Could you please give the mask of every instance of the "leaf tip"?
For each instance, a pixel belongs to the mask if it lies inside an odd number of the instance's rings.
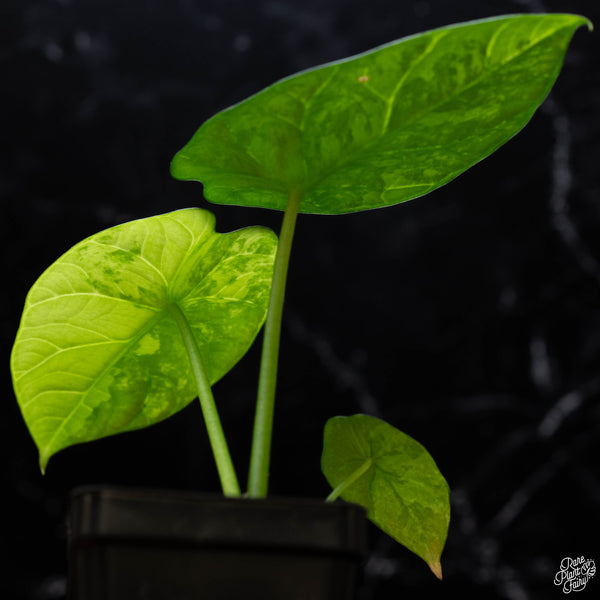
[[[433,561],[429,563],[428,564],[428,565],[433,573],[440,581],[443,579],[442,574],[442,569],[440,561],[439,560],[437,561]]]
[[[582,15],[576,15],[580,20],[579,22],[579,26],[585,25],[590,33],[594,31],[594,26],[592,21],[588,18]]]
[[[46,471],[46,469],[50,456],[49,452],[40,451],[39,460],[39,464],[40,470],[42,475],[45,475]]]

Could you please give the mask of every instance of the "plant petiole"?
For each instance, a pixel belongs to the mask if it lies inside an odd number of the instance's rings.
[[[198,394],[210,442],[224,495],[238,498],[241,494],[240,488],[218,413],[212,391],[197,343],[185,314],[177,304],[173,303],[168,306],[179,328],[190,362],[197,386]]]
[[[354,471],[343,481],[327,496],[326,501],[331,502],[335,500],[349,487],[371,468],[373,459],[369,458]]]
[[[269,470],[276,386],[280,338],[281,324],[288,267],[296,220],[301,199],[301,193],[291,190],[283,220],[275,262],[268,310],[264,333],[257,398],[249,470],[247,496],[252,497],[267,497]]]

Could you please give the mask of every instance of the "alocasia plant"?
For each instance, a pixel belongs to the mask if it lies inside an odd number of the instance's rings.
[[[500,17],[447,27],[406,38],[355,57],[306,71],[281,81],[207,121],[173,160],[172,173],[176,178],[202,181],[209,202],[285,210],[279,241],[264,228],[250,228],[228,234],[214,233],[214,217],[205,210],[189,209],[119,225],[82,241],[59,259],[38,279],[29,293],[11,359],[14,387],[23,416],[39,449],[42,470],[54,453],[71,445],[142,427],[165,419],[199,396],[224,493],[235,497],[240,491],[210,387],[244,355],[266,318],[247,495],[259,498],[267,493],[278,353],[285,283],[297,213],[342,214],[393,205],[423,195],[443,185],[497,149],[524,126],[547,95],[558,74],[571,37],[580,25],[592,26],[583,16],[556,14]],[[424,559],[441,578],[440,558],[446,538],[450,514],[448,485],[429,454],[418,442],[383,421],[364,415],[332,418],[326,425],[321,470],[334,489],[328,500],[341,497],[364,506],[372,522]]]

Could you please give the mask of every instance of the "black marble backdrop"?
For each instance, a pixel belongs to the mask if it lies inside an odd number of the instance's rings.
[[[563,556],[583,556],[600,561],[599,525],[600,271],[600,79],[598,34],[577,31],[555,90],[525,130],[492,157],[426,198],[388,209],[340,217],[300,216],[291,268],[283,337],[271,493],[323,497],[329,492],[319,469],[322,424],[330,415],[363,412],[378,415],[420,440],[432,453],[452,487],[452,525],[443,559],[445,580],[438,583],[421,561],[372,528],[361,600],[395,597],[533,600],[563,596],[552,580]],[[0,7],[0,156],[2,299],[1,325],[4,387],[0,421],[2,504],[0,595],[6,599],[48,600],[65,596],[65,499],[72,486],[98,482],[219,491],[197,403],[171,419],[150,429],[67,450],[53,459],[44,478],[38,472],[36,451],[18,411],[8,372],[8,357],[27,289],[49,263],[84,236],[121,222],[189,206],[207,207],[200,184],[176,182],[169,177],[169,161],[205,118],[286,75],[423,30],[465,20],[515,12],[579,12],[600,24],[600,4],[595,0],[395,0],[2,0]],[[238,469],[245,472],[258,356],[255,349],[215,389]],[[212,205],[221,232],[257,223],[279,230],[280,213]],[[600,581],[597,576],[581,596],[597,597]]]

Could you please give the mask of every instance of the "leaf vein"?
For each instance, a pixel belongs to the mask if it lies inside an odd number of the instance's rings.
[[[131,345],[135,343],[145,335],[156,323],[161,315],[161,312],[151,318],[137,333],[128,340],[129,343],[125,344],[123,349],[119,352],[101,369],[94,382],[82,395],[80,401],[73,408],[68,416],[62,420],[61,424],[55,430],[49,441],[46,443],[45,448],[52,448],[52,445],[57,436],[63,431],[67,423],[73,418],[77,411],[82,405],[86,407],[85,401],[90,393],[102,379],[106,374],[121,358]]]
[[[510,22],[506,22],[495,31],[491,38],[490,38],[486,47],[486,59],[490,58],[492,54],[492,49],[500,35],[506,28],[510,26]]]
[[[130,250],[113,244],[101,243],[94,239],[90,239],[89,242],[98,245],[102,247],[114,248],[121,251],[125,252],[147,264],[150,268],[158,274],[162,280],[165,286],[169,286],[164,275],[155,265],[145,258],[142,254],[138,254]]]
[[[95,291],[96,292],[77,292],[62,294],[33,303],[29,305],[31,308],[39,306],[49,302],[58,301],[65,297],[74,297],[83,296],[98,297],[117,302],[123,302],[137,306],[136,307],[144,308],[157,312],[155,311],[161,310],[155,306],[148,305],[125,298],[121,298],[114,296],[112,296]]]
[[[418,59],[412,63],[402,76],[396,85],[390,97],[387,101],[387,109],[383,124],[382,133],[386,134],[397,97],[404,83],[408,77],[414,70],[433,50],[440,40],[447,36],[449,32],[441,32],[438,36],[434,37],[429,45]]]
[[[34,372],[45,365],[49,361],[58,355],[75,350],[79,350],[85,348],[110,345],[111,344],[127,344],[129,340],[119,341],[116,340],[112,341],[108,341],[76,345],[63,348],[46,356],[42,361],[38,363],[33,367],[21,373],[18,378],[14,379],[16,384],[21,378]]]

